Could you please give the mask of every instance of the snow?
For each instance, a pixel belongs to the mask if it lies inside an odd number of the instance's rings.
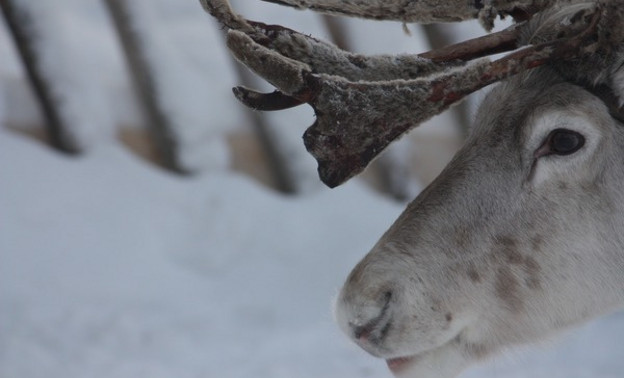
[[[0,135],[1,160],[17,162],[0,166],[0,181],[11,184],[0,193],[0,248],[0,377],[61,376],[65,377],[208,376],[342,376],[352,365],[339,363],[344,357],[312,369],[316,364],[352,350],[332,324],[329,300],[350,268],[397,215],[401,208],[372,194],[357,185],[301,199],[279,197],[244,178],[226,174],[181,181],[140,163],[117,145],[103,146],[81,160],[70,160],[5,132]]]
[[[197,377],[244,378],[391,377],[383,361],[372,358],[347,340],[332,320],[331,301],[349,271],[398,215],[403,207],[369,190],[357,179],[335,190],[317,188],[297,197],[279,195],[221,167],[192,178],[177,178],[135,157],[109,136],[108,125],[88,135],[89,154],[73,159],[0,127],[0,378]],[[621,377],[624,367],[620,346],[624,331],[624,313],[602,318],[540,347],[525,347],[465,372],[463,378],[492,377],[604,378]],[[89,28],[103,28],[105,18],[75,19],[76,15],[97,14],[95,1],[59,0],[57,9],[47,9],[67,22],[57,35],[82,46],[87,38],[94,43],[80,59],[92,59],[91,63],[67,63],[60,74],[77,100],[82,97],[101,109],[89,114],[94,119],[76,118],[79,128],[121,120],[131,123],[134,110],[119,51],[114,50],[112,36]],[[199,3],[178,7],[179,2],[159,0],[158,21],[165,20],[172,33],[154,38],[169,54],[195,57],[196,65],[204,65],[215,46],[198,51],[203,39],[194,34],[208,32],[209,44],[215,43],[219,30],[198,24]],[[0,68],[0,116],[3,122],[37,122],[37,111],[25,92],[23,73],[13,63]],[[238,107],[224,99],[222,89],[234,84],[224,61],[209,68],[213,91],[206,91],[203,104],[219,104],[206,111],[211,135],[218,135],[242,122]],[[186,97],[187,84],[202,75],[170,56],[176,74],[169,78],[172,93]],[[284,10],[267,4],[257,8],[245,8],[255,19],[269,19]],[[288,10],[288,25],[295,28],[307,15]],[[287,121],[306,126],[312,118],[308,108],[305,118],[290,114]],[[198,117],[200,110],[183,110],[179,117]],[[1,37],[0,48],[8,56],[9,44]],[[83,80],[95,74],[90,89]],[[62,75],[80,70],[75,78]],[[309,20],[304,29],[318,27]],[[189,140],[200,137],[191,129]],[[107,91],[94,94],[99,85]]]

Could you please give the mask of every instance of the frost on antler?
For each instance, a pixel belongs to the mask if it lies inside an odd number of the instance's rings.
[[[419,55],[388,55],[366,56],[343,51],[333,45],[280,26],[249,21],[233,13],[226,0],[201,0],[204,7],[228,29],[228,46],[237,59],[277,88],[276,92],[264,94],[242,87],[234,88],[236,97],[248,106],[263,110],[280,110],[307,102],[315,109],[316,121],[304,134],[306,149],[318,160],[320,178],[330,187],[337,186],[363,170],[388,144],[422,122],[439,113],[476,90],[522,71],[553,61],[571,59],[578,55],[594,52],[606,43],[596,36],[614,25],[601,23],[608,9],[595,2],[580,2],[562,14],[558,5],[543,15],[554,19],[546,33],[537,31],[533,20],[519,24],[501,32]],[[512,14],[521,8],[528,16],[554,1],[497,1],[497,13]],[[337,11],[319,6],[335,4],[343,9],[364,9],[376,1],[312,2],[288,0],[278,2],[294,6]],[[512,50],[530,43],[530,45],[494,62],[482,57],[497,52]],[[467,2],[463,0],[454,5],[470,8],[492,6],[489,1]],[[427,7],[427,1],[414,1],[410,6]],[[387,7],[397,7],[396,2],[388,1]],[[417,11],[404,5],[405,13]],[[428,14],[418,20],[427,21]],[[560,0],[567,5],[571,0]],[[429,3],[430,13],[434,7]]]
[[[585,86],[589,85],[604,84],[611,85],[611,76],[615,71],[619,71],[624,63],[624,5],[620,0],[604,0],[596,2],[601,10],[601,18],[596,28],[596,32],[592,35],[593,43],[588,44],[575,58],[567,61],[553,62],[553,66],[565,77],[571,81]],[[570,20],[575,20],[577,12],[589,3],[585,1],[548,10],[531,22],[526,29],[525,33],[522,37],[526,43],[536,44],[548,39],[552,40],[556,34],[561,33],[559,25],[561,19]]]
[[[430,60],[414,55],[378,55],[368,56],[349,52],[339,49],[334,45],[281,26],[271,25],[255,22],[249,23],[269,38],[265,41],[256,41],[285,57],[307,64],[314,73],[339,76],[351,81],[357,81],[361,80],[372,81],[389,80],[401,78],[408,79],[431,74],[440,71],[445,65],[436,64]]]
[[[405,22],[432,23],[439,22],[453,22],[479,18],[488,30],[493,26],[493,22],[498,15],[510,15],[520,18],[525,18],[552,3],[554,0],[519,0],[513,1],[497,0],[448,0],[444,1],[434,0],[418,0],[414,1],[396,0],[352,0],[348,1],[338,0],[263,0],[270,2],[294,7],[300,9],[309,9],[326,13],[381,20],[395,20]]]

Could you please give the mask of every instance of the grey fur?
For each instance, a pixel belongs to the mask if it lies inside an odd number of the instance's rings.
[[[624,305],[624,193],[624,125],[613,119],[599,99],[550,68],[542,68],[508,80],[493,90],[481,106],[468,141],[438,178],[412,202],[366,257],[352,271],[337,301],[336,312],[339,325],[361,346],[374,355],[387,359],[412,356],[400,377],[429,378],[452,378],[472,362],[514,344],[531,342]],[[536,159],[534,153],[548,135],[548,129],[539,123],[546,122],[551,129],[562,127],[581,130],[587,138],[587,147],[570,156],[548,156]],[[369,326],[367,338],[354,338],[353,327]],[[392,292],[390,305],[379,298]],[[564,114],[564,122],[560,125],[556,114]]]

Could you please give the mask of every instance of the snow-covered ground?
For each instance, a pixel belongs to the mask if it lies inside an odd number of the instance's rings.
[[[61,155],[43,145],[0,127],[0,378],[173,377],[247,378],[390,377],[383,361],[372,358],[345,339],[332,321],[331,300],[354,264],[363,256],[403,208],[370,190],[356,180],[334,190],[318,189],[297,197],[281,196],[227,169],[217,169],[189,179],[172,176],[138,159],[106,133],[91,140],[89,153],[76,159]],[[621,341],[624,336],[624,313],[598,320],[544,346],[525,348],[465,372],[463,378],[520,377],[611,378],[624,376]],[[129,91],[120,66],[122,60],[111,52],[113,37],[101,37],[100,49],[90,46],[91,61],[102,64],[109,91],[104,105],[113,112],[111,119],[133,121],[133,112],[124,107]],[[24,80],[14,62],[0,68],[0,86],[3,90],[0,118],[5,123],[36,123],[38,115],[23,93],[6,89],[24,87]],[[218,104],[207,123],[226,128],[241,120],[234,103],[215,90],[206,103]],[[177,23],[177,31],[200,42],[196,30],[219,32],[205,26],[195,28],[183,12],[194,12],[193,6],[174,7],[175,1],[157,0],[160,5],[167,3],[168,23]],[[214,88],[228,88],[234,79],[225,66],[210,75]],[[76,0],[57,0],[68,6],[61,12],[68,23],[88,28],[93,23],[73,19]],[[192,54],[195,67],[208,58],[205,51]],[[4,57],[10,48],[5,34],[0,37],[0,49]],[[192,51],[191,43],[184,45],[186,53]],[[261,20],[262,11],[251,15]],[[93,38],[92,30],[83,36]]]
[[[358,181],[304,198],[281,197],[240,176],[228,173],[183,180],[165,174],[139,161],[116,144],[102,145],[85,158],[69,159],[21,137],[0,130],[0,378],[97,377],[268,377],[389,377],[383,362],[368,356],[345,340],[331,320],[331,298],[352,266],[398,214],[402,208],[368,191]],[[624,315],[620,314],[590,324],[555,345],[528,351],[497,364],[468,372],[464,377],[620,377],[624,372],[621,343],[624,332]]]
[[[355,364],[357,356],[332,324],[330,305],[332,295],[352,265],[401,209],[356,185],[302,199],[282,198],[234,174],[219,174],[191,180],[176,179],[138,161],[116,145],[102,146],[83,159],[71,160],[41,147],[36,143],[2,132],[0,139],[0,210],[0,377],[287,377],[352,376],[378,365],[370,358]]]

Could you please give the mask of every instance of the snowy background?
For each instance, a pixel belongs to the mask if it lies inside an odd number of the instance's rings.
[[[120,129],[140,127],[142,120],[130,87],[122,53],[104,7],[97,0],[21,0],[40,15],[47,69],[57,77],[76,138],[87,152],[77,158],[61,154],[32,137],[43,123],[7,31],[0,29],[0,212],[0,378],[162,377],[167,378],[205,377],[234,378],[390,377],[384,362],[370,357],[343,337],[333,322],[330,302],[348,273],[405,206],[382,196],[357,179],[334,191],[322,188],[316,179],[314,162],[303,151],[299,136],[313,118],[308,108],[270,116],[273,124],[296,146],[291,157],[299,173],[300,196],[284,196],[231,169],[232,152],[226,136],[246,130],[242,108],[234,101],[229,88],[238,82],[223,46],[222,33],[194,0],[132,0],[143,29],[150,31],[147,43],[159,60],[159,76],[184,142],[184,162],[202,173],[189,178],[172,175],[133,153],[118,140]],[[624,377],[624,314],[614,314],[541,345],[514,351],[466,371],[463,378],[518,377]],[[410,36],[403,33],[401,24],[348,21],[355,49],[367,52],[422,51],[428,47],[416,29]],[[273,5],[240,0],[233,5],[251,18],[282,24],[326,38],[318,17]],[[424,137],[456,132],[439,120],[420,131]],[[474,31],[474,26],[454,29],[463,38]]]

